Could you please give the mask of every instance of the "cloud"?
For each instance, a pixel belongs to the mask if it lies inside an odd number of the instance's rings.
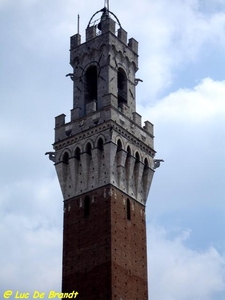
[[[152,1],[149,5],[146,3],[146,9],[142,9],[141,5],[136,16],[137,20],[141,20],[141,22],[137,22],[136,27],[130,29],[140,39],[140,67],[144,81],[142,88],[143,94],[148,95],[148,99],[145,95],[142,101],[146,102],[153,101],[160,96],[163,91],[171,86],[174,81],[176,72],[185,68],[191,63],[195,62],[202,57],[203,53],[206,58],[213,53],[217,52],[219,48],[225,48],[225,14],[221,11],[214,11],[209,14],[203,11],[200,5],[200,1],[169,1],[162,0],[160,1]],[[142,30],[147,27],[149,30]],[[192,78],[196,75],[192,73]],[[146,11],[148,15],[146,19]]]
[[[171,238],[171,232],[152,223],[148,228],[148,258],[149,280],[149,298],[155,300],[191,300],[195,299],[202,300],[223,299],[219,297],[225,294],[225,256],[218,253],[216,249],[212,247],[202,251],[193,250],[187,247],[185,244],[190,235],[190,231],[184,231],[176,233],[175,237]]]
[[[19,179],[3,189],[1,194],[0,209],[1,222],[0,226],[1,246],[1,252],[5,258],[1,260],[0,290],[0,294],[9,289],[14,291],[18,290],[22,291],[31,292],[37,290],[49,292],[50,288],[60,291],[62,230],[62,205],[58,183],[56,178],[52,179],[51,178],[37,181],[30,178],[29,180]]]
[[[201,248],[203,244],[208,246],[212,244],[222,249],[225,247],[220,243],[223,238],[223,234],[219,228],[223,228],[225,225],[223,216],[225,212],[224,207],[224,201],[223,180],[225,172],[223,161],[224,157],[225,142],[223,138],[225,133],[225,106],[223,96],[225,93],[225,81],[215,81],[209,78],[205,78],[197,85],[191,89],[180,89],[157,102],[154,106],[140,107],[141,114],[144,120],[149,120],[154,124],[155,130],[155,150],[157,151],[156,158],[163,158],[165,162],[156,170],[150,192],[147,209],[147,213],[151,219],[156,219],[164,225],[169,224],[197,229],[194,234],[195,238],[195,246]],[[205,229],[207,233],[202,233]]]
[[[224,100],[225,88],[225,81],[215,81],[210,78],[204,78],[198,85],[191,89],[180,89],[175,92],[170,94],[164,98],[157,102],[157,104],[153,107],[149,108],[149,113],[153,122],[161,121],[159,122],[180,122],[182,123],[187,122],[193,126],[200,123],[203,125],[210,120],[225,116],[225,104]]]

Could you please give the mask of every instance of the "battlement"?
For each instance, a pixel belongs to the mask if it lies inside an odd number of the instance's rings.
[[[73,117],[71,118],[73,121],[66,123],[65,121],[66,115],[62,114],[55,118],[55,141],[56,143],[70,137],[95,127],[98,125],[103,124],[109,121],[112,121],[122,127],[128,132],[139,140],[142,141],[146,144],[151,148],[154,149],[154,134],[153,130],[154,126],[148,121],[145,122],[145,126],[142,127],[141,122],[141,116],[135,112],[133,115],[133,119],[129,119],[127,116],[120,113],[114,108],[108,108],[93,112],[87,116],[83,118],[76,119]],[[71,115],[75,112],[71,111]]]
[[[85,42],[91,41],[97,37],[105,34],[110,33],[118,38],[121,42],[127,46],[137,55],[138,55],[138,43],[134,38],[130,38],[128,42],[127,41],[127,33],[122,27],[118,28],[117,33],[116,30],[116,23],[113,19],[109,18],[106,19],[101,21],[100,24],[102,25],[96,25],[88,26],[86,29],[86,37]],[[71,35],[70,42],[70,51],[74,50],[81,45],[81,36],[79,33],[72,36]]]

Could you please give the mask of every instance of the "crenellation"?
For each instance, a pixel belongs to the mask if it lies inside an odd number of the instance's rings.
[[[65,119],[66,115],[64,114],[60,114],[59,116],[55,117],[55,126],[56,128],[64,125],[65,123]]]
[[[102,34],[109,33],[109,32],[113,34],[114,35],[115,35],[115,31],[116,25],[115,21],[110,18],[106,18],[108,19],[101,21],[101,26],[100,31],[101,29]]]
[[[118,30],[118,34],[117,35],[120,40],[125,44],[127,44],[127,33],[123,28],[119,28]]]
[[[87,27],[86,32],[86,42],[90,41],[91,40],[96,37],[96,26],[90,26],[92,27]]]
[[[80,112],[81,108],[80,107],[76,107],[78,108],[71,109],[71,121],[73,121],[80,118]]]
[[[141,127],[142,125],[142,116],[136,112],[133,112],[133,119],[134,123],[135,123],[139,126]]]
[[[128,45],[132,50],[133,51],[137,54],[138,54],[138,43],[134,38],[130,38],[129,41]]]
[[[139,118],[139,122],[137,123],[130,119],[125,115],[119,114],[113,107],[108,109],[104,109],[100,111],[96,111],[92,113],[87,117],[78,119],[72,122],[67,123],[62,125],[55,128],[55,140],[57,143],[66,138],[68,138],[68,134],[65,133],[69,130],[73,138],[78,134],[82,132],[87,132],[92,128],[98,131],[101,124],[105,124],[105,126],[116,126],[112,124],[115,123],[114,122],[123,128],[125,128],[127,133],[129,133],[137,139],[141,141],[149,147],[153,149],[154,144],[153,135],[153,126],[150,122],[146,121],[145,124],[146,124],[142,129],[140,122],[141,115],[137,114],[135,115]],[[120,134],[122,133],[120,129]]]
[[[154,127],[154,126],[151,122],[147,121],[143,122],[145,123],[145,126],[143,126],[143,129],[147,131],[145,132],[148,132],[152,137],[153,139],[154,137],[153,133]]]
[[[71,35],[70,42],[70,51],[77,47],[81,44],[81,36],[80,34],[76,34],[72,36]]]

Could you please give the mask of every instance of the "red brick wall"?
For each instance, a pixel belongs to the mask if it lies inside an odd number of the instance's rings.
[[[113,299],[134,300],[134,299],[147,300],[147,272],[145,219],[144,214],[144,208],[142,205],[130,198],[131,220],[127,220],[127,207],[126,202],[128,197],[124,193],[113,187],[107,186],[75,198],[70,200],[65,201],[63,244],[63,271],[62,292],[69,292],[76,291],[80,294],[76,298],[82,300],[109,300]],[[88,217],[84,217],[84,200],[87,194],[90,198],[90,212]]]
[[[146,245],[146,230],[144,206],[117,190],[117,198],[113,197],[111,201],[112,219],[111,217],[112,233],[112,299],[118,299],[122,298],[124,300],[133,299],[131,300],[139,299],[148,300],[147,291],[147,268]],[[128,198],[130,200],[131,216],[130,220],[127,219],[127,206],[126,204]]]

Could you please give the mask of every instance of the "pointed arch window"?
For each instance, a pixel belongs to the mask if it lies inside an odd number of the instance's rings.
[[[139,163],[140,161],[140,156],[138,152],[137,151],[135,156],[136,160],[135,163]]]
[[[93,101],[96,101],[97,103],[97,68],[96,66],[92,66],[88,68],[85,74],[85,99],[86,103]]]
[[[122,144],[120,138],[117,143],[117,152],[118,152],[122,150]]]
[[[130,157],[131,155],[131,150],[129,145],[127,148],[127,157]]]
[[[122,103],[128,104],[127,103],[127,79],[125,71],[121,68],[119,68],[118,71],[117,78],[118,96],[118,107],[121,107]]]
[[[75,151],[75,157],[79,162],[80,160],[80,151],[81,153],[80,148],[77,147]]]
[[[68,152],[65,152],[63,156],[63,159],[62,160],[64,164],[68,164],[69,162],[69,156]]]
[[[127,146],[126,160],[125,163],[125,170],[128,172],[129,168],[128,169],[128,165],[130,161],[131,155],[131,151],[130,146]],[[129,175],[127,172],[128,177]]]
[[[117,142],[117,148],[116,159],[117,165],[118,167],[122,165],[122,150],[123,150],[121,141],[120,138]]]
[[[103,143],[103,139],[101,138],[99,138],[97,145],[98,149],[101,151],[105,150],[104,149]]]
[[[149,168],[149,164],[147,158],[145,158],[144,163],[144,170],[148,169]]]
[[[92,155],[91,150],[91,145],[89,142],[86,146],[86,153],[91,156]]]

